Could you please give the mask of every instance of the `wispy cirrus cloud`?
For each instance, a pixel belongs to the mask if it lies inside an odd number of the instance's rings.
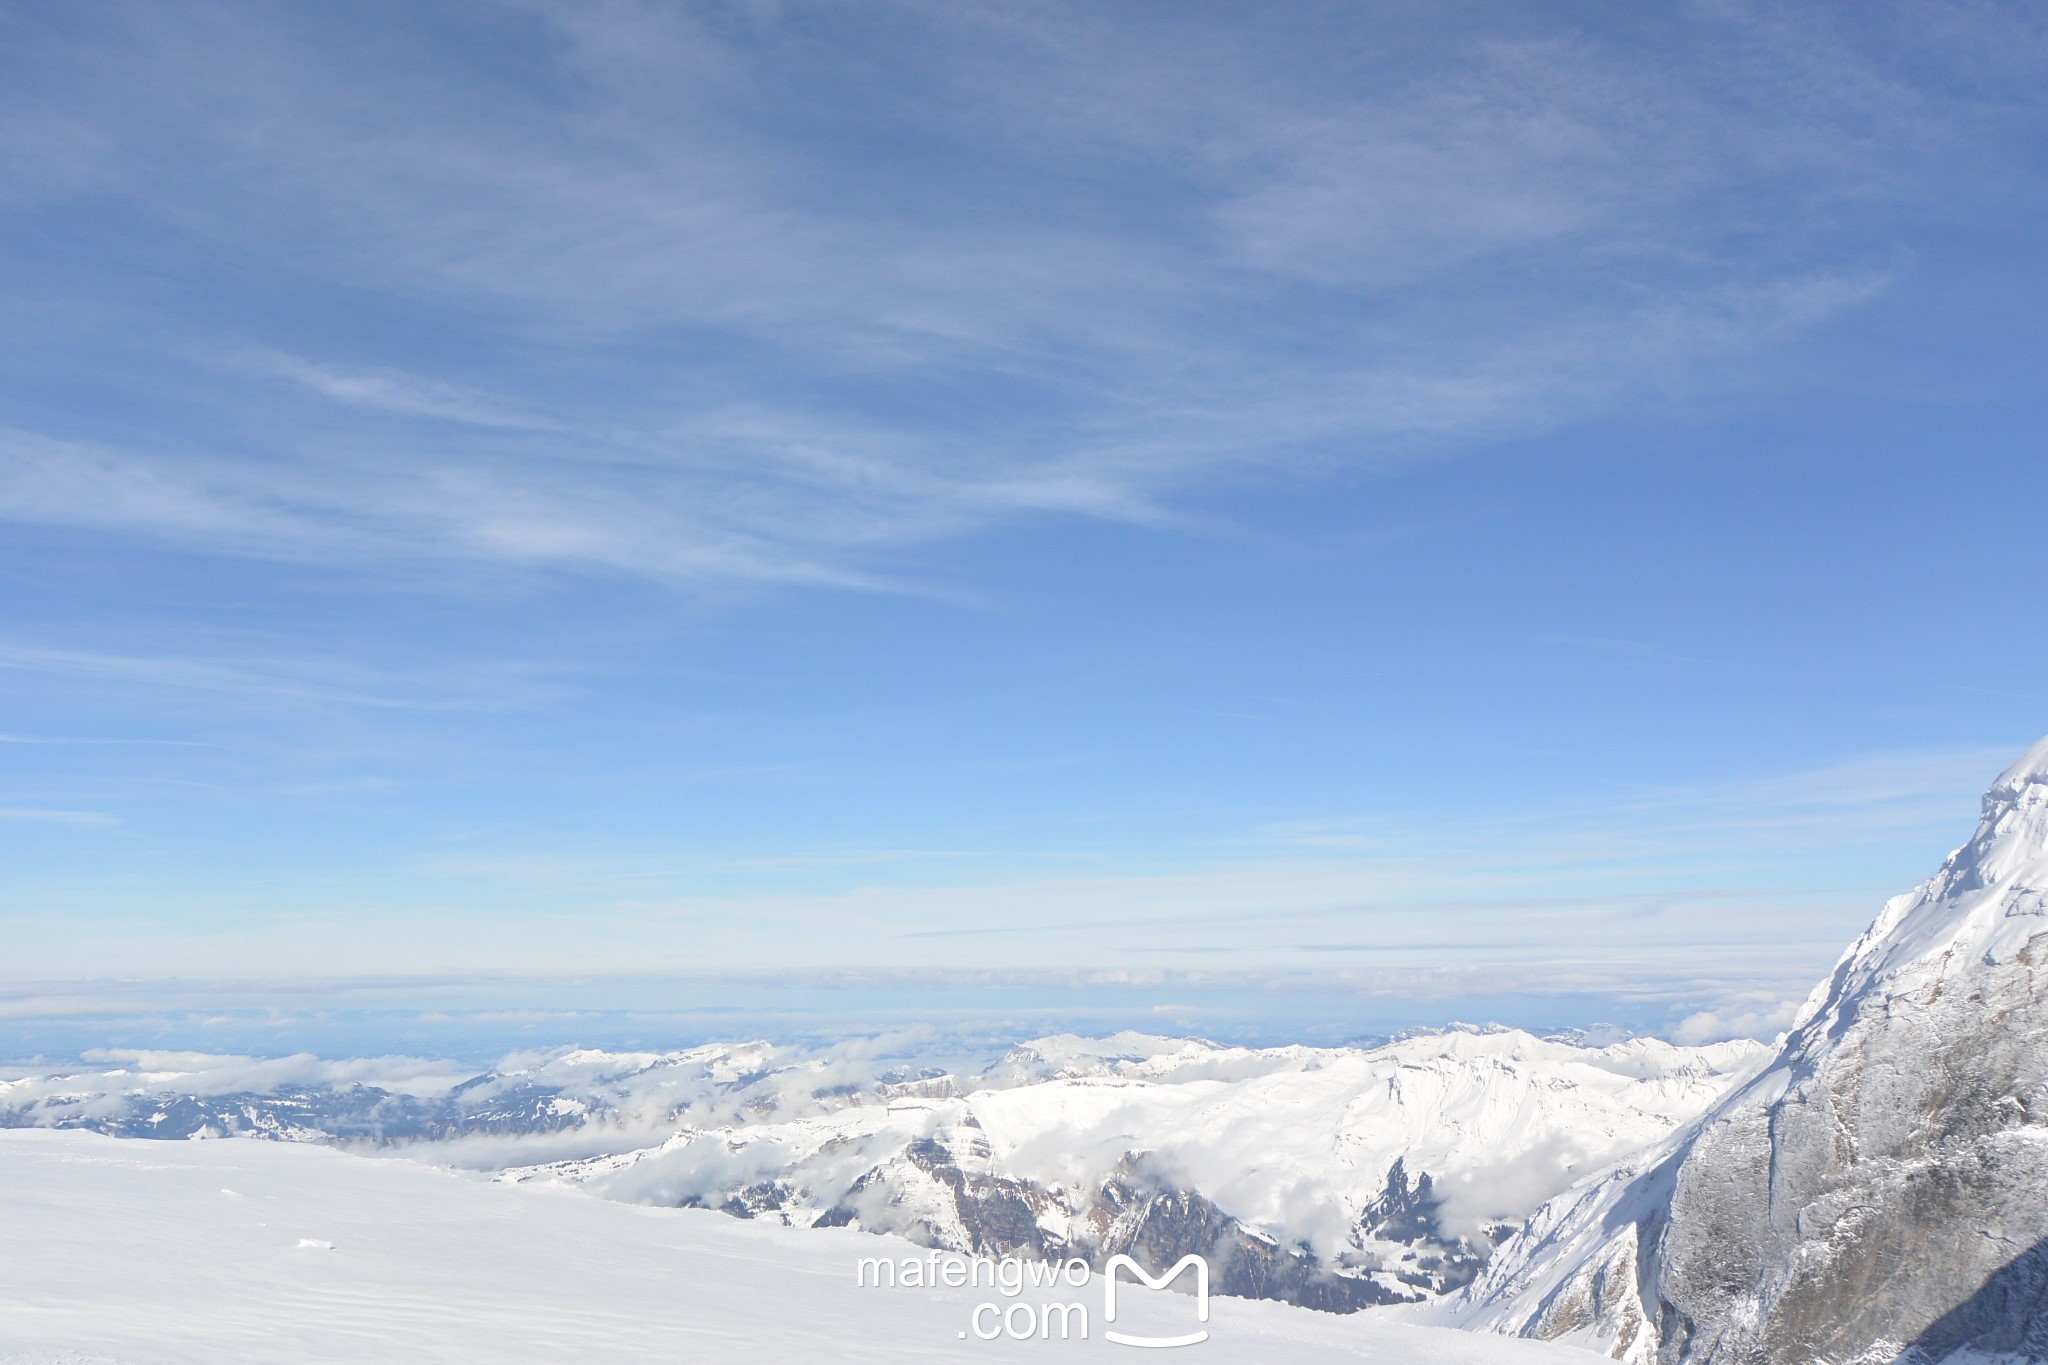
[[[495,395],[389,368],[350,369],[267,349],[251,349],[226,358],[231,367],[282,378],[334,402],[406,416],[425,417],[476,426],[520,430],[548,429],[555,424]]]
[[[1604,800],[1552,806],[1519,805],[1489,818],[1468,816],[1449,829],[1415,816],[1389,813],[1292,821],[1269,827],[1251,840],[1333,855],[1395,855],[1502,866],[1533,885],[1550,876],[1598,870],[1603,877],[1632,877],[1652,869],[1688,877],[1707,870],[1739,875],[1781,862],[1788,851],[1825,863],[1838,850],[1929,840],[1932,831],[1950,830],[1959,841],[1978,793],[2014,752],[2005,746],[1866,754],[1814,769],[1723,782],[1626,789]]]
[[[472,710],[505,707],[545,693],[545,685],[531,680],[506,681],[504,663],[493,667],[488,687],[477,678],[429,678],[385,672],[342,660],[310,657],[211,657],[174,653],[144,654],[95,651],[0,639],[0,671],[21,671],[113,684],[298,706],[430,711]]]
[[[120,823],[118,818],[102,812],[34,807],[0,807],[0,822],[56,825],[82,829],[101,829],[114,827]]]
[[[317,436],[240,384],[201,386],[223,429],[154,449],[132,433],[23,430],[0,453],[0,516],[235,554],[361,567],[393,557],[622,574],[678,585],[742,581],[887,588],[900,549],[1036,515],[1170,523],[1176,503],[1245,470],[1299,472],[1436,455],[1673,395],[1741,390],[1761,359],[1853,312],[1888,287],[1897,258],[1853,225],[1902,206],[1901,158],[1923,171],[1982,143],[2000,115],[1889,64],[1860,29],[1739,8],[1687,10],[1652,46],[1504,29],[1471,42],[1382,15],[1370,43],[1320,43],[1327,15],[1250,43],[1231,26],[1067,7],[904,6],[907,42],[858,26],[803,37],[763,15],[710,16],[624,3],[474,16],[482,40],[442,54],[424,31],[367,75],[335,58],[361,35],[218,6],[173,25],[137,6],[114,14],[129,44],[50,43],[61,86],[29,80],[6,98],[15,201],[55,212],[91,193],[206,244],[288,293],[316,280],[399,311],[429,301],[426,334],[408,343],[287,345],[200,309],[174,325],[336,409]],[[1966,64],[2002,36],[1990,17],[1945,28],[1928,58]],[[492,59],[543,33],[529,66]],[[1754,26],[1796,28],[1781,46],[1753,42]],[[452,356],[488,383],[436,378]]]
[[[1773,611],[1717,630],[1683,609],[1768,592],[1731,571],[1787,547],[1869,548],[1839,513],[1861,451],[1815,457],[1828,491],[1765,506],[1728,495],[1686,573],[1628,595],[1588,561],[1730,468],[1768,465],[1774,445],[1655,453],[1662,435],[1752,417],[1754,399],[1883,384],[1863,359],[2028,353],[2011,327],[1952,349],[1909,320],[1952,271],[1988,269],[1969,224],[2023,223],[2042,108],[2040,19],[2000,6],[1677,4],[1649,16],[1568,17],[1465,0],[1419,9],[1302,6],[1271,22],[1219,7],[897,3],[880,10],[520,2],[428,15],[422,8],[108,4],[23,10],[0,49],[0,515],[21,607],[0,647],[12,732],[213,734],[206,765],[18,748],[20,808],[117,808],[140,834],[123,869],[32,853],[21,874],[42,926],[82,901],[171,928],[130,940],[143,969],[178,962],[535,962],[569,941],[581,968],[636,960],[650,942],[702,961],[899,951],[956,967],[1021,942],[1048,960],[1086,948],[1131,962],[1417,958],[1480,924],[1482,947],[1551,942],[1545,980],[1614,982],[1678,953],[1687,972],[1826,955],[1877,887],[1848,873],[1950,826],[1949,797],[1908,759],[1727,787],[1517,799],[1433,821],[1384,812],[1523,718],[1584,717],[1608,663],[1767,658],[1865,728],[1914,697],[1834,694],[1855,649],[1771,650],[1803,627]],[[1348,578],[1222,554],[1143,595],[1125,527],[1198,535],[1269,518],[1267,542],[1376,536],[1381,515],[1426,530]],[[1680,739],[1634,719],[1590,740],[1608,771],[1650,772],[1690,745],[1755,754],[1773,697],[1756,688]],[[246,794],[345,793],[397,782],[374,822],[248,822]],[[1610,658],[1546,658],[1574,681],[1518,677],[1522,593],[1531,630]],[[1328,688],[1262,721],[1262,671]],[[784,587],[945,597],[943,608],[759,592]],[[222,842],[172,840],[202,779]],[[56,935],[36,959],[102,969],[112,948]],[[954,601],[1001,598],[1017,623],[942,621]],[[1358,478],[1485,451],[1501,458],[1407,480]],[[1520,947],[1460,973],[1520,971],[1536,955]],[[1170,821],[1209,843],[1146,851]],[[762,605],[743,624],[684,596]],[[1805,753],[1857,742],[1806,724]],[[492,932],[515,901],[533,931]],[[414,828],[434,856],[389,845]]]
[[[82,736],[64,736],[0,734],[0,744],[46,747],[153,747],[198,748],[209,747],[206,741],[144,737]]]

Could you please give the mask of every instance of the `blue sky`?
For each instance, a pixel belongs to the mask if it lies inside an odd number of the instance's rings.
[[[0,930],[9,981],[481,973],[1001,971],[1076,982],[1595,1000],[1695,1034],[1766,1028],[1876,909],[1967,835],[1977,791],[2048,723],[2042,603],[2045,25],[2026,5],[918,5],[198,5],[0,6]]]

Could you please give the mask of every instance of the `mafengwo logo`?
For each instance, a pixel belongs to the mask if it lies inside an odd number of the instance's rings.
[[[1089,1307],[1084,1301],[1042,1302],[1020,1297],[1026,1288],[1086,1288],[1092,1275],[1086,1262],[1075,1258],[1064,1262],[1024,1261],[1014,1257],[968,1259],[932,1251],[922,1258],[861,1258],[857,1264],[856,1283],[865,1288],[989,1288],[1010,1302],[983,1301],[971,1309],[968,1326],[956,1334],[961,1340],[1084,1340],[1091,1337]],[[1190,1254],[1156,1277],[1128,1255],[1111,1256],[1103,1269],[1102,1336],[1111,1343],[1142,1348],[1170,1348],[1202,1344],[1208,1337],[1209,1303],[1209,1268],[1204,1257]],[[1196,1330],[1169,1334],[1141,1333],[1118,1329],[1119,1294],[1146,1296],[1165,1291],[1191,1269],[1194,1282],[1193,1296],[1175,1292],[1167,1296],[1177,1304],[1186,1304]]]
[[[1194,1315],[1197,1322],[1206,1323],[1209,1317],[1208,1286],[1208,1268],[1204,1257],[1191,1254],[1178,1261],[1170,1270],[1155,1278],[1147,1273],[1137,1262],[1127,1255],[1113,1256],[1106,1264],[1104,1270],[1105,1294],[1104,1317],[1106,1324],[1117,1320],[1118,1270],[1127,1269],[1149,1289],[1164,1289],[1186,1270],[1193,1269],[1195,1276]],[[1208,1334],[1206,1328],[1171,1337],[1143,1336],[1124,1333],[1105,1327],[1105,1339],[1119,1344],[1156,1348],[1192,1345],[1206,1341]]]

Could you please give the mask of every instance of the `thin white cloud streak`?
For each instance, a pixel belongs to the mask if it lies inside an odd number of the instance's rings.
[[[236,367],[280,377],[335,402],[403,415],[427,417],[478,426],[520,430],[549,429],[553,424],[489,394],[391,369],[351,370],[276,351],[254,349],[229,358]]]
[[[889,498],[847,487],[860,471],[789,484],[623,460],[609,466],[570,459],[485,468],[460,461],[313,466],[198,456],[163,456],[0,430],[0,519],[122,533],[212,554],[390,569],[439,561],[611,571],[679,583],[731,580],[877,588],[884,580],[835,562],[845,550],[894,543],[963,525],[965,504],[997,500],[1038,505],[1091,498],[1099,509],[1114,495],[1088,493],[1084,484],[1017,478],[999,488],[944,490]],[[783,445],[755,452],[794,460],[801,450]]]
[[[1294,822],[1254,833],[1235,852],[1119,860],[1083,871],[1047,869],[1060,855],[989,857],[990,874],[964,879],[861,869],[860,880],[794,859],[741,862],[477,854],[432,862],[421,871],[498,885],[493,906],[580,907],[584,924],[604,924],[579,946],[594,969],[611,951],[606,934],[628,935],[653,962],[668,944],[688,944],[687,960],[746,968],[773,962],[822,968],[869,961],[963,968],[999,960],[1017,967],[1124,961],[1136,952],[1164,967],[1197,968],[1213,953],[1243,967],[1303,969],[1313,963],[1400,963],[1403,970],[1465,969],[1488,963],[1532,987],[1625,989],[1632,971],[1648,982],[1677,974],[1764,982],[1772,991],[1799,990],[1890,896],[1932,870],[1949,845],[1967,835],[1977,792],[2011,755],[2004,748],[1872,755],[1796,774],[1639,794],[1570,809]],[[1869,879],[1871,847],[1920,849],[1892,884]]]
[[[1508,810],[1488,818],[1434,824],[1411,815],[1296,821],[1271,828],[1263,836],[1274,844],[1327,852],[1434,858],[1457,862],[1478,853],[1486,866],[1505,866],[1513,877],[1598,868],[1611,877],[1638,877],[1648,868],[1688,876],[1708,869],[1733,874],[1767,864],[1783,866],[1787,851],[1811,850],[1817,858],[1832,850],[1890,843],[1947,828],[1966,836],[1977,793],[2010,757],[2012,746],[1870,754],[1824,767],[1757,779],[1619,793],[1612,801],[1558,809]]]
[[[582,850],[495,847],[491,840],[328,878],[210,889],[204,902],[209,927],[131,961],[100,943],[87,958],[55,939],[30,949],[39,922],[18,916],[28,974],[49,977],[108,971],[278,973],[425,970],[702,973],[1007,968],[1059,972],[1127,963],[1148,971],[1339,972],[1384,993],[1510,989],[1540,993],[1664,991],[1670,982],[1770,993],[1774,1002],[1802,992],[1886,899],[1924,876],[1968,833],[1978,792],[2011,755],[1999,750],[1874,755],[1806,772],[1618,797],[1565,810],[1494,810],[1484,802],[1434,814],[1289,822],[1212,848],[1093,857],[1075,849],[903,860],[900,849],[763,850],[751,859],[596,839]],[[74,887],[66,902],[87,909],[94,892]],[[178,914],[185,900],[170,895],[158,909]]]
[[[102,812],[29,807],[0,807],[0,822],[12,823],[50,824],[83,829],[99,829],[112,828],[120,823],[118,818]]]
[[[1163,499],[1203,479],[1280,456],[1316,463],[1305,451],[1331,443],[1385,443],[1380,458],[1414,452],[1414,442],[1508,433],[1549,422],[1560,400],[1584,410],[1632,384],[1647,365],[1677,373],[1704,355],[1738,352],[1761,332],[1794,331],[1837,314],[1875,290],[1870,278],[1804,280],[1706,303],[1696,313],[1599,323],[1575,336],[1563,322],[1543,338],[1442,372],[1397,367],[1231,384],[1233,392],[1183,393],[1143,414],[1100,414],[1066,432],[1067,453],[1048,459],[1015,450],[1016,436],[886,430],[867,420],[736,410],[703,414],[652,433],[579,430],[522,456],[414,452],[403,461],[329,453],[292,461],[144,451],[0,430],[0,519],[127,534],[208,553],[361,566],[447,561],[612,572],[682,585],[735,581],[868,589],[896,586],[864,564],[877,554],[1040,513],[1159,525],[1177,520]],[[954,448],[979,446],[982,458],[963,466]],[[1304,377],[1324,390],[1304,395]]]
[[[1912,751],[1861,756],[1817,768],[1747,781],[1647,792],[1630,802],[1634,809],[1652,809],[1676,807],[1730,808],[1783,812],[1804,808],[1848,813],[1858,820],[1868,819],[1871,807],[1900,806],[1916,815],[1934,801],[1946,802],[1958,792],[1973,792],[1986,785],[1986,775],[2001,771],[2001,764],[2010,761],[2011,747],[1990,747]]]
[[[378,673],[356,664],[333,660],[268,658],[234,659],[119,653],[74,649],[0,639],[0,669],[71,677],[152,690],[168,690],[298,706],[426,711],[495,710],[518,706],[548,694],[543,686],[507,684],[502,675],[508,666],[500,663],[491,686],[464,687],[459,681]]]
[[[159,738],[129,737],[30,736],[0,733],[0,744],[40,747],[158,747],[205,748],[214,746],[205,741]]]
[[[1981,111],[1904,86],[1842,33],[1814,20],[1793,51],[1758,55],[1740,30],[1769,16],[1695,11],[1672,21],[1714,55],[1698,70],[1591,40],[1465,43],[1415,72],[1370,65],[1285,84],[1196,24],[1163,36],[1079,11],[910,6],[903,14],[929,44],[905,96],[943,107],[972,147],[933,135],[937,172],[873,168],[899,200],[836,163],[832,138],[769,137],[753,115],[759,90],[830,62],[758,14],[716,26],[657,6],[532,10],[576,99],[541,105],[482,65],[452,71],[465,100],[424,99],[408,66],[338,82],[330,54],[226,7],[169,23],[130,11],[139,66],[86,64],[107,95],[21,124],[17,195],[56,203],[89,184],[262,263],[292,242],[291,265],[356,287],[512,312],[507,331],[579,362],[678,326],[730,337],[770,358],[736,378],[678,374],[620,396],[558,387],[532,408],[403,370],[253,348],[261,366],[339,405],[483,434],[422,430],[410,449],[273,432],[261,457],[15,435],[0,457],[0,515],[245,555],[353,565],[444,560],[618,573],[689,585],[733,580],[876,588],[894,581],[875,562],[902,547],[1040,513],[1161,522],[1175,498],[1231,473],[1413,457],[1731,382],[1743,366],[1856,309],[1885,287],[1888,267],[1809,229],[1825,207],[1901,203],[1897,153],[1919,168],[1972,139]],[[991,389],[989,416],[962,425],[867,412],[825,396],[852,381]],[[1002,195],[942,169],[967,149],[1014,174]],[[1723,206],[1770,204],[1797,184],[1800,223]],[[86,169],[55,170],[52,143],[90,150]],[[1775,97],[1791,66],[1806,97],[1794,106]],[[873,118],[892,116],[894,96],[869,90]],[[1065,147],[1072,166],[1048,170],[1044,148]]]

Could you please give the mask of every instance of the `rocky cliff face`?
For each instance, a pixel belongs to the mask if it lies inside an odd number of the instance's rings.
[[[1350,1246],[1374,1252],[1327,1258],[1306,1242],[1287,1240],[1224,1209],[1143,1152],[1126,1152],[1105,1175],[1078,1185],[1039,1182],[998,1170],[988,1140],[969,1114],[962,1123],[910,1139],[866,1167],[835,1197],[814,1187],[821,1171],[847,1171],[874,1158],[872,1147],[844,1139],[826,1143],[817,1156],[736,1190],[721,1182],[707,1191],[688,1186],[655,1198],[685,1207],[705,1207],[743,1218],[769,1217],[798,1226],[859,1228],[970,1256],[1085,1261],[1098,1268],[1121,1253],[1158,1272],[1193,1252],[1209,1260],[1213,1292],[1230,1296],[1279,1300],[1334,1313],[1419,1301],[1459,1287],[1471,1279],[1493,1243],[1446,1231],[1428,1173],[1411,1178],[1399,1160],[1388,1174],[1385,1191],[1359,1211]],[[631,1171],[636,1162],[615,1158],[605,1162],[561,1164],[511,1175],[565,1177],[606,1190],[606,1171]],[[696,1144],[686,1139],[666,1150],[687,1155]]]
[[[2048,1208],[2048,740],[2001,777],[1986,797],[1978,831],[1926,884],[1892,901],[1814,993],[1771,1065],[1669,1144],[1620,1174],[1554,1201],[1509,1243],[1448,1315],[1468,1325],[1588,1343],[1636,1365],[1762,1365],[1967,1359],[1970,1352],[2047,1360]]]

